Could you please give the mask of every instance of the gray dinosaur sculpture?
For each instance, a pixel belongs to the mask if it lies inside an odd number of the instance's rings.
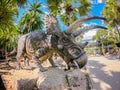
[[[18,69],[22,68],[21,67],[20,63],[22,58],[25,58],[32,59],[35,63],[40,69],[41,71],[45,71],[45,70],[41,64],[43,60],[49,59],[49,60],[52,65],[52,66],[56,66],[55,65],[52,59],[51,60],[52,55],[54,52],[59,54],[63,59],[66,63],[68,67],[66,68],[70,69],[70,63],[77,62],[78,65],[81,69],[87,62],[87,56],[84,50],[84,48],[87,44],[80,43],[80,44],[75,42],[75,37],[76,37],[87,30],[98,28],[101,28],[106,29],[106,27],[101,26],[97,25],[86,27],[83,28],[79,30],[76,30],[81,24],[88,20],[96,19],[100,19],[105,20],[105,18],[104,17],[94,16],[88,16],[77,20],[68,27],[67,30],[63,31],[61,31],[58,24],[58,20],[53,16],[51,15],[47,15],[45,20],[46,24],[46,32],[45,32],[41,30],[35,31],[22,36],[20,38],[18,42],[17,54],[16,58],[17,58],[18,65]]]

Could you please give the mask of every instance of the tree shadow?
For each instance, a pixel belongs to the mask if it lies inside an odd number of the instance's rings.
[[[93,60],[89,60],[88,63],[87,67],[89,68],[90,75],[91,81],[92,79],[92,84],[94,89],[92,90],[120,90],[120,70],[118,71],[105,70],[103,69],[107,67],[107,65],[100,63],[98,59],[98,61]]]

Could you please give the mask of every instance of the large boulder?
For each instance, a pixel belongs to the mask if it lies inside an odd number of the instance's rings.
[[[62,70],[56,68],[55,70],[55,68],[51,68],[51,69],[45,72],[40,72],[39,75],[37,82],[37,88],[40,90],[65,90],[63,89],[67,88],[66,77],[66,73]]]
[[[49,70],[45,72],[41,72],[40,71],[39,76],[37,80],[37,85],[36,85],[38,89],[39,90],[86,90],[87,85],[86,84],[86,78],[84,73],[79,70],[81,69],[78,69],[70,71],[65,71],[60,69],[54,68],[53,68],[49,69]]]
[[[31,90],[35,87],[36,83],[37,77],[32,70],[17,70],[19,71],[15,70],[11,70],[10,73],[11,74],[3,75],[2,74],[2,78],[4,82],[6,89],[7,90]]]

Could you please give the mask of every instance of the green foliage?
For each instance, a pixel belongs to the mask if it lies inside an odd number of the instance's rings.
[[[15,25],[13,24],[15,20],[15,19],[18,15],[18,5],[17,7],[18,4],[22,5],[28,0],[0,0],[0,30],[4,30],[7,26],[8,27]]]
[[[118,37],[119,35],[118,40],[119,42],[120,38],[120,32],[118,28],[118,27],[120,24],[120,5],[119,5],[117,0],[109,0],[107,3],[106,1],[106,5],[103,11],[103,15],[108,19],[105,21],[106,25],[107,23],[109,27],[111,27],[117,31],[115,32],[117,35]]]
[[[55,16],[57,16],[58,13],[60,13],[60,11],[59,7],[62,2],[62,0],[47,0],[48,6],[51,11],[51,13]],[[68,0],[66,0],[66,1],[67,1]]]
[[[18,38],[18,34],[19,34],[18,30],[18,26],[12,26],[8,28],[7,27],[4,31],[0,31],[1,36],[0,34],[0,39],[1,43],[0,41],[0,46],[4,46],[3,45],[8,47],[10,49],[14,48],[16,46]]]
[[[105,46],[106,45],[110,45],[114,47],[116,50],[116,43],[119,37],[120,36],[116,35],[115,31],[116,33],[116,30],[114,28],[109,26],[108,29],[108,30],[99,29],[96,33],[95,37],[94,35],[93,38],[94,40],[98,41],[99,40],[102,46],[103,47],[99,47],[99,49],[101,49],[102,53],[105,49],[104,45]]]
[[[89,55],[94,55],[95,53],[94,54],[95,48],[85,48],[86,53]]]
[[[99,29],[96,33],[95,37],[94,35],[93,38],[94,39],[105,39],[107,34],[107,31],[103,29]]]
[[[15,47],[16,45],[16,44],[18,37],[18,33],[19,35],[18,30],[18,26],[14,25],[16,19],[19,13],[18,12],[18,5],[22,6],[22,5],[26,3],[27,0],[0,0],[0,47],[1,45],[0,50],[2,47],[5,51],[5,53],[6,55],[8,50],[6,49],[11,49]]]
[[[18,11],[17,7],[14,3],[10,2],[12,3],[8,3],[9,0],[3,0],[1,1],[0,2],[0,30],[4,30],[6,27],[12,26],[15,19],[14,16],[17,15],[18,15]]]
[[[107,31],[103,29],[99,29],[96,33],[95,37],[94,35],[93,38],[94,39],[97,41],[99,40],[102,46],[101,48],[100,46],[100,48],[103,54],[104,52],[104,45],[108,42],[107,35]]]
[[[55,16],[59,15],[60,16],[62,20],[65,25],[69,25],[73,22],[78,18],[81,16],[82,16],[86,15],[89,10],[90,12],[90,7],[91,5],[90,0],[64,0],[66,1],[58,0],[47,0],[48,6],[48,7],[53,15]]]
[[[27,12],[26,11],[21,19],[19,24],[21,29],[24,34],[35,30],[40,29],[43,27],[43,20],[42,16],[43,18],[43,13],[40,9],[40,7],[43,5],[40,3],[32,3],[34,4],[30,4],[30,7]]]
[[[81,5],[82,6],[78,7],[79,13],[82,17],[83,16],[87,14],[87,12],[91,10],[90,7],[91,5],[89,0],[79,0],[81,4]]]
[[[119,18],[120,14],[120,6],[116,0],[108,0],[110,1],[106,2],[106,5],[103,11],[103,15],[107,18],[106,23],[109,23],[109,25],[114,26],[115,26],[115,22],[118,24],[120,24],[120,16]]]

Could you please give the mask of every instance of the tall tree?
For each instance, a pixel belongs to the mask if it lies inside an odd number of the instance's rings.
[[[14,25],[15,17],[18,16],[18,5],[21,6],[27,2],[27,0],[0,0],[0,30],[4,30],[6,27],[13,26]]]
[[[115,44],[118,39],[117,40],[118,36],[116,34],[114,29],[112,28],[114,27],[108,27],[109,29],[107,31],[102,29],[100,29],[97,31],[95,36],[93,36],[93,39],[96,40],[97,44],[100,49],[100,52],[101,50],[104,54],[105,45],[106,46],[112,45],[116,50],[116,48]]]
[[[4,51],[3,51],[5,54],[6,61],[8,57],[8,52],[12,50],[17,44],[18,36],[19,32],[18,31],[18,26],[9,26],[9,28],[6,27],[4,30],[5,31],[1,31],[0,29],[0,35],[1,33],[0,38],[0,42],[1,40],[0,45],[1,46],[2,46],[0,49],[2,48]]]
[[[120,6],[117,0],[108,0],[106,3],[106,5],[103,11],[103,15],[108,19],[105,21],[106,25],[107,23],[109,27],[110,26],[116,29],[117,32],[119,36],[119,39],[117,40],[120,40],[120,31],[118,27],[119,25],[120,27]]]
[[[107,43],[108,42],[106,38],[108,37],[106,37],[107,35],[107,31],[102,29],[99,29],[96,33],[95,37],[94,35],[93,38],[94,39],[95,39],[97,43],[98,47],[99,45],[100,53],[103,54],[104,54],[104,49],[105,43]]]
[[[8,47],[9,49],[15,46],[15,41],[17,40],[16,35],[18,35],[18,31],[17,26],[13,23],[15,23],[15,20],[19,13],[18,12],[18,6],[22,6],[28,1],[26,0],[0,0],[0,35],[1,33],[0,38],[0,42],[1,40],[0,45],[1,46],[0,49],[1,49],[5,50],[3,51],[5,54],[6,59],[7,57]]]
[[[33,2],[33,4],[30,4],[30,7],[27,12],[24,13],[23,17],[22,17],[20,22],[20,26],[23,31],[21,32],[24,34],[29,32],[32,31],[39,29],[41,29],[43,25],[43,19],[42,21],[43,17],[42,19],[43,15],[42,17],[43,13],[40,9],[40,8],[42,5],[42,3],[39,3]]]
[[[81,16],[82,16],[86,15],[89,10],[90,12],[90,7],[91,5],[90,0],[63,0],[65,1],[61,0],[47,0],[48,6],[48,7],[53,15],[55,16],[59,15],[61,18],[64,24],[69,26],[70,24]]]

